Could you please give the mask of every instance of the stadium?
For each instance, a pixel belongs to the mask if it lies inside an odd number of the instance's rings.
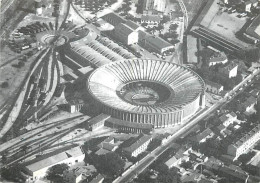
[[[140,123],[146,123],[153,124],[154,128],[166,127],[182,123],[185,118],[187,118],[196,112],[199,108],[203,106],[205,102],[204,89],[204,81],[193,71],[185,67],[172,63],[159,60],[143,59],[127,59],[106,64],[100,67],[93,72],[88,79],[87,84],[87,88],[96,105],[102,110],[102,112],[110,115],[115,118],[131,122]]]

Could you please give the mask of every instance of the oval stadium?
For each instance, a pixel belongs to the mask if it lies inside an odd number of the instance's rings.
[[[161,60],[141,59],[129,59],[114,62],[104,65],[93,72],[88,79],[87,87],[89,92],[97,105],[101,108],[102,112],[110,115],[115,118],[131,122],[142,123],[148,123],[153,124],[154,128],[165,127],[182,123],[183,120],[196,112],[200,107],[204,105],[205,100],[204,91],[204,81],[193,71],[185,67],[172,63],[166,62]]]

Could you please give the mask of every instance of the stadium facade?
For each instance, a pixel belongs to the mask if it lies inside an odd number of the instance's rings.
[[[100,67],[93,72],[88,79],[87,85],[88,91],[94,100],[94,103],[100,108],[102,112],[110,115],[115,118],[130,122],[148,124],[152,124],[156,128],[172,126],[177,124],[181,124],[183,120],[189,117],[197,111],[200,107],[204,107],[205,103],[205,97],[204,93],[205,87],[204,81],[193,71],[185,67],[172,63],[159,60],[143,59],[128,59],[109,63]]]

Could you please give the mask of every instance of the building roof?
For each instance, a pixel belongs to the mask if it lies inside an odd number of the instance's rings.
[[[92,125],[98,123],[107,119],[110,118],[110,115],[104,114],[103,113],[99,114],[99,115],[95,117],[90,119],[88,122],[89,125]]]
[[[165,162],[165,165],[169,167],[169,168],[173,166],[172,165],[178,161],[178,159],[174,156],[172,157],[168,160]]]
[[[140,123],[130,122],[114,118],[110,117],[112,118],[107,119],[106,122],[109,122],[114,124],[115,125],[123,126],[132,128],[145,129],[151,129],[149,130],[153,129],[153,125],[149,123]]]
[[[123,149],[126,151],[132,153],[145,143],[148,141],[150,141],[152,138],[152,136],[148,135],[140,135],[132,145],[129,145],[131,146]]]
[[[100,174],[98,174],[95,178],[94,177],[90,183],[99,183],[100,181],[104,180],[104,177]]]
[[[242,103],[241,104],[242,109],[245,110],[246,108],[251,106],[252,105],[256,104],[257,102],[257,98],[253,96],[250,96],[250,97],[246,99],[247,100]]]
[[[164,48],[170,47],[174,47],[174,46],[161,38],[160,37],[149,34],[141,30],[137,31],[139,32],[139,39],[144,40],[148,42],[158,49],[160,50]]]
[[[237,63],[231,62],[230,63],[223,67],[221,68],[228,71],[230,71],[239,65],[235,64]]]
[[[84,153],[80,147],[78,146],[63,152],[47,158],[36,162],[26,166],[26,168],[33,172],[37,171],[41,169],[45,168],[58,164],[58,163],[63,161],[72,157],[78,157],[82,155],[84,155]]]
[[[234,143],[232,145],[236,147],[240,147],[242,145],[253,136],[258,132],[260,131],[260,124],[259,124],[251,130],[241,138]]]
[[[101,18],[109,23],[114,26],[115,26],[121,23],[125,22],[125,20],[118,15],[112,12],[113,13],[109,13],[105,15],[102,17]]]
[[[225,53],[224,52],[220,52],[222,53],[218,54],[218,56],[212,57],[209,59],[209,62],[222,62],[227,61],[227,57]]]
[[[132,34],[131,33],[135,30],[133,29],[129,26],[123,23],[118,24],[115,28],[115,31],[119,31],[125,34],[126,35]]]
[[[258,15],[252,22],[246,30],[246,33],[251,36],[257,39],[260,39],[260,15]]]
[[[112,151],[110,151],[106,149],[101,148],[94,153],[97,155],[104,155],[111,152]]]
[[[70,106],[71,105],[84,104],[84,101],[81,99],[77,99],[69,101]]]
[[[222,124],[221,124],[216,128],[220,131],[221,131],[225,129],[226,127]]]
[[[206,85],[208,85],[217,89],[219,89],[223,87],[223,85],[222,85],[218,83],[217,83],[204,79]]]
[[[141,26],[138,25],[134,22],[130,20],[128,20],[124,23],[132,29],[135,30]]]
[[[172,112],[183,108],[196,100],[204,91],[204,82],[200,77],[200,76],[190,69],[180,65],[159,60],[145,59],[129,59],[127,60],[123,60],[104,65],[94,71],[88,79],[88,91],[92,97],[103,105],[113,109],[128,112],[128,113],[153,114]],[[149,105],[137,105],[128,100],[122,100],[117,90],[122,86],[130,82],[139,81],[137,82],[144,81],[155,83],[161,83],[170,89],[164,92],[173,92],[167,100]]]
[[[198,142],[199,142],[214,132],[210,129],[208,128],[206,129],[200,133],[195,136],[194,140]]]
[[[161,21],[161,17],[158,15],[142,15],[141,18],[141,20],[146,21],[160,22]]]
[[[258,3],[258,0],[250,0],[251,3]]]

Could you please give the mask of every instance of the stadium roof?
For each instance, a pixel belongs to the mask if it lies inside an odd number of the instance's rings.
[[[113,124],[127,127],[132,128],[147,129],[153,129],[153,125],[149,123],[145,124],[146,123],[138,123],[126,121],[114,118],[110,117],[112,118],[110,118],[105,121]]]
[[[172,63],[166,62],[161,60],[141,59],[131,59],[127,60],[123,60],[114,62],[103,66],[95,70],[88,79],[88,90],[93,97],[101,103],[112,108],[128,112],[141,113],[158,113],[156,112],[164,113],[173,112],[181,109],[195,100],[204,92],[204,82],[195,72],[188,68]],[[165,86],[170,93],[169,97],[162,102],[151,105],[136,105],[123,100],[117,93],[118,87],[123,86],[130,82],[137,82],[140,81],[145,81],[159,84]]]

